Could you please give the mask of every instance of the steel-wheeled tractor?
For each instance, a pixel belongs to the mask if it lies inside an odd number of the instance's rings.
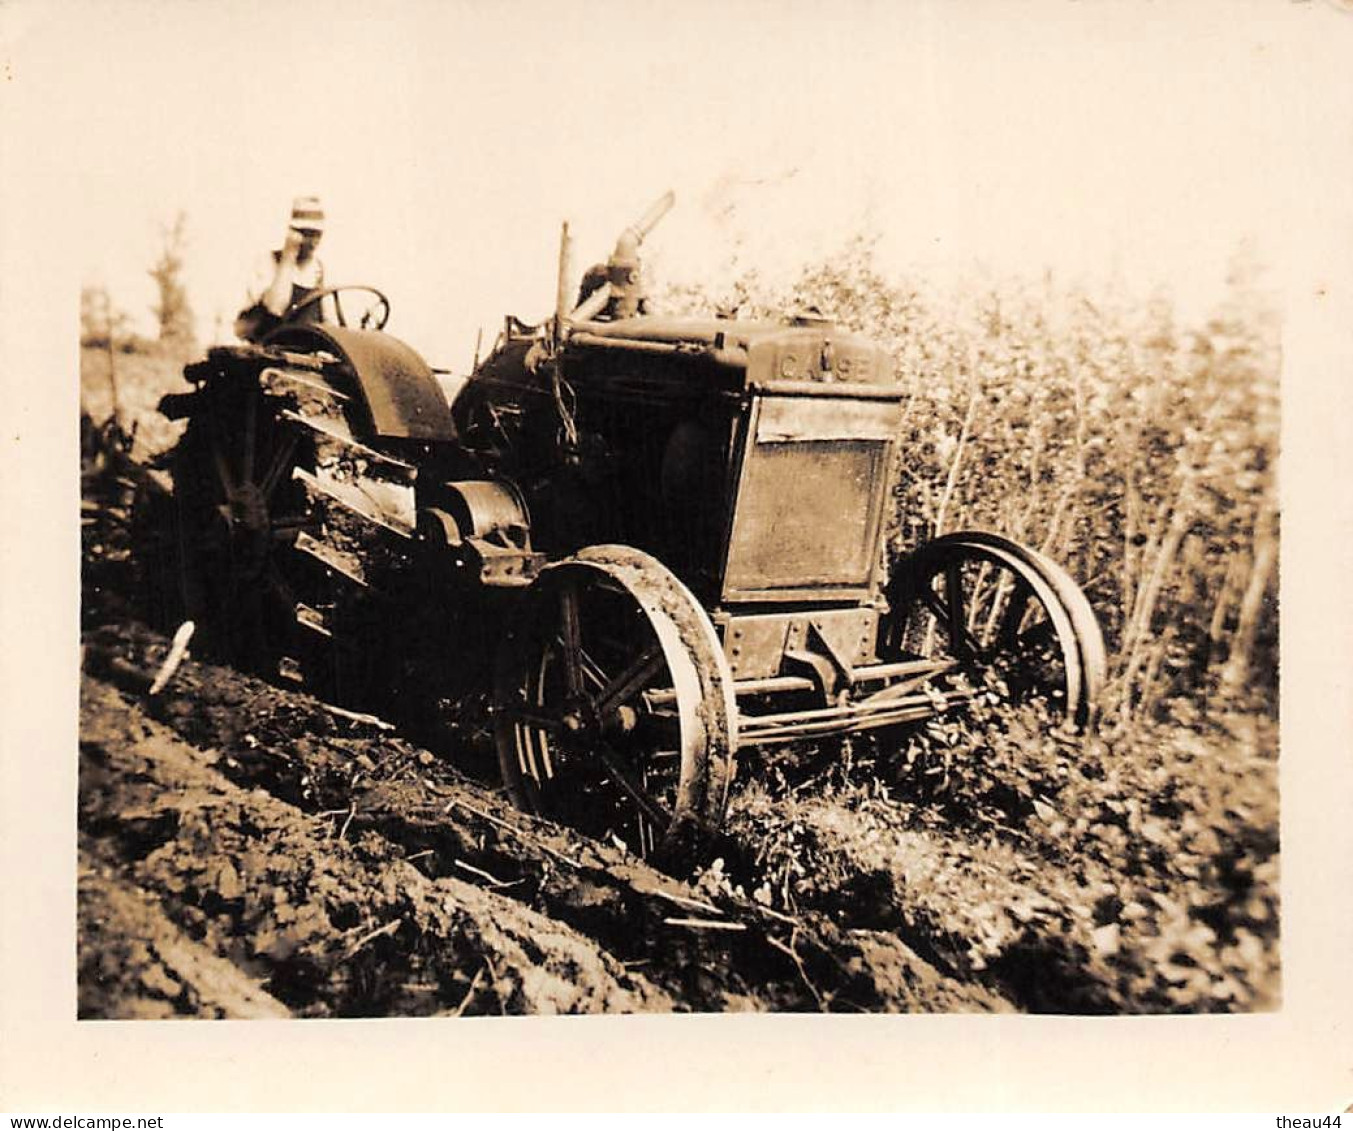
[[[899,726],[960,709],[985,688],[1044,698],[1073,726],[1089,723],[1104,676],[1104,646],[1093,611],[1072,578],[1041,554],[988,532],[947,533],[888,561],[888,522],[908,454],[898,444],[904,392],[887,351],[816,316],[774,321],[674,318],[648,312],[637,253],[644,237],[672,203],[670,193],[628,230],[574,299],[565,226],[555,314],[534,327],[509,317],[494,348],[462,381],[433,370],[416,351],[384,330],[391,305],[371,288],[336,288],[306,304],[338,303],[326,321],[292,317],[258,345],[217,348],[185,370],[193,391],[166,397],[160,409],[187,426],[139,514],[142,570],[159,620],[194,619],[202,645],[235,664],[422,728],[495,749],[502,782],[518,804],[656,858],[691,851],[721,824],[738,760],[771,746]]]

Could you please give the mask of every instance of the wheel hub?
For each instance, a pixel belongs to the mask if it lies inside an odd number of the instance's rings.
[[[603,737],[630,734],[637,728],[640,716],[637,709],[627,704],[618,705],[604,714],[599,714],[589,700],[576,705],[562,716],[561,722],[564,730],[572,737],[594,736]]]
[[[244,483],[231,492],[226,510],[232,545],[241,562],[243,574],[254,577],[262,570],[266,557],[270,524],[267,501],[259,487],[252,483]]]

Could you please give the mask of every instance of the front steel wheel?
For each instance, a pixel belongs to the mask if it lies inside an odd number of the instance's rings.
[[[889,615],[883,619],[880,647],[884,657],[950,658],[972,687],[996,679],[1015,701],[1040,700],[1080,728],[1090,724],[1105,680],[1106,654],[1100,627],[1084,594],[1066,572],[1043,555],[1000,536],[984,532],[963,532],[942,537],[923,545],[898,565],[888,589]]]
[[[502,777],[516,805],[658,862],[671,863],[690,859],[722,824],[733,767],[737,723],[730,673],[712,626],[687,589],[657,560],[625,546],[592,547],[545,570],[529,591],[499,655],[495,692],[495,730]]]

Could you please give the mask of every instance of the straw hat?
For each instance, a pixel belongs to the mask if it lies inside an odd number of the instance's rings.
[[[320,234],[324,231],[324,212],[318,196],[298,196],[293,201],[290,224],[293,229]]]

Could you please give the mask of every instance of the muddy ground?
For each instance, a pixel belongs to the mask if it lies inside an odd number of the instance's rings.
[[[81,700],[80,797],[80,1014],[87,1017],[252,1017],[744,1010],[994,1011],[1015,1007],[996,990],[940,970],[886,926],[853,926],[841,904],[785,914],[723,885],[686,883],[655,871],[623,851],[523,815],[496,792],[373,723],[352,720],[311,699],[220,668],[186,661],[165,693],[149,698],[136,678],[167,650],[164,640],[136,626],[101,627],[87,638]]]

